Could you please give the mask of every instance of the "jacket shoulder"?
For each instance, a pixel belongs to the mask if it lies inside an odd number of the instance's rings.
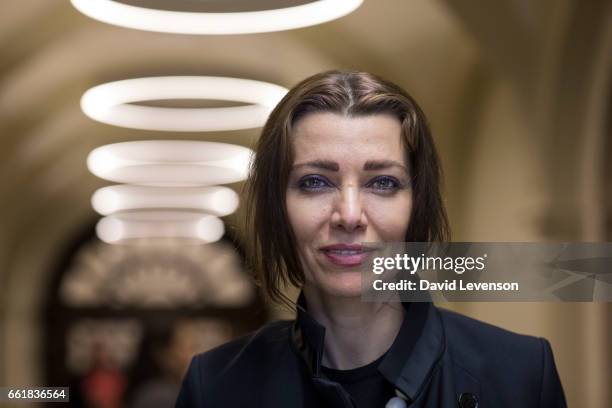
[[[253,359],[265,358],[268,354],[276,352],[280,348],[287,347],[290,332],[293,321],[285,320],[266,324],[256,331],[245,335],[226,343],[199,354],[193,358],[198,360],[201,367],[206,368],[213,372],[217,376],[226,370],[246,359],[253,362]]]
[[[447,310],[439,308],[445,332],[448,354],[453,363],[468,373],[497,394],[506,394],[508,390],[515,390],[506,397],[508,401],[519,400],[524,396],[532,400],[536,406],[565,406],[565,399],[549,342],[545,338],[520,334]]]
[[[481,353],[498,353],[501,347],[508,351],[513,351],[519,354],[539,352],[541,339],[533,336],[516,333],[508,330],[443,308],[439,308],[447,337],[452,338],[452,343],[457,345],[470,351]]]
[[[232,395],[232,391],[238,398],[245,399],[245,394],[236,393],[236,384],[248,384],[255,385],[262,376],[263,369],[276,357],[290,351],[289,342],[289,337],[293,321],[284,320],[270,323],[253,332],[194,356],[183,380],[177,401],[176,407],[209,406],[215,406],[213,402],[223,400],[225,404]],[[207,404],[202,403],[205,394]]]
[[[513,371],[534,372],[539,371],[539,366],[543,349],[542,339],[532,336],[520,334],[444,309],[439,309],[441,314],[448,346],[454,361],[470,371],[480,372],[489,370],[502,369],[509,374]]]

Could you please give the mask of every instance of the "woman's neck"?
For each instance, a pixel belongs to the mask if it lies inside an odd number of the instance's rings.
[[[322,364],[328,368],[347,370],[365,365],[381,357],[390,347],[398,334],[404,318],[404,308],[398,303],[362,302],[359,296],[355,297],[346,297],[330,296],[314,288],[305,286],[303,290],[305,295],[309,314],[325,327],[325,343]]]

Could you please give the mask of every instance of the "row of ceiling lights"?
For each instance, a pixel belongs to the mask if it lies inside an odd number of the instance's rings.
[[[184,239],[207,243],[220,239],[224,232],[224,223],[218,218],[235,212],[238,206],[238,196],[233,190],[218,185],[246,180],[253,152],[245,147],[223,143],[186,140],[157,140],[124,142],[98,147],[88,155],[87,167],[96,176],[120,184],[99,189],[92,197],[93,208],[104,217],[98,222],[96,230],[99,238],[108,243],[121,243],[135,240],[164,239]],[[202,76],[177,77],[156,77],[131,79],[108,83],[91,88],[81,98],[81,111],[94,120],[121,127],[163,131],[214,131],[248,129],[262,126],[273,108],[288,91],[280,86],[248,79]],[[287,30],[326,22],[347,14],[359,7],[363,0],[319,0],[306,4],[274,10],[228,13],[202,13],[159,10],[129,5],[112,0],[71,0],[73,6],[86,15],[103,22],[131,28],[153,31],[188,34],[239,34]],[[217,100],[247,103],[241,106],[217,108],[178,108],[134,105],[138,102],[168,100],[173,99]]]

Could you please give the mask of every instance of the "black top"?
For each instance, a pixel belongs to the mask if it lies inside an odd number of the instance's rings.
[[[396,306],[404,309],[402,325],[393,343],[387,352],[377,360],[365,366],[350,370],[335,370],[321,366],[321,371],[328,379],[341,385],[344,390],[349,394],[357,408],[366,407],[383,407],[395,394],[394,380],[399,376],[405,361],[409,358],[421,332],[429,309],[429,303],[395,303]],[[311,345],[324,344],[325,328],[319,324],[308,314],[305,296],[302,291],[298,299],[298,313],[294,329],[303,336],[306,343]],[[313,361],[314,367],[310,367],[313,373],[317,372],[316,366],[320,361]]]
[[[378,366],[385,356],[385,354],[376,360],[364,366],[358,367],[353,369],[345,370],[332,369],[324,366],[321,367],[322,373],[331,380],[339,383],[348,392],[357,408],[384,407],[389,400],[395,396],[395,388],[378,370]]]
[[[332,377],[326,376],[336,384],[325,383],[319,390],[325,388],[326,399],[330,399],[327,390],[331,386],[337,385],[340,390],[345,391],[353,398],[357,408],[369,406],[384,406],[389,399],[395,395],[395,387],[388,387],[397,383],[398,379],[406,375],[403,372],[406,361],[409,361],[416,344],[424,329],[425,322],[432,309],[431,303],[424,302],[414,303],[396,303],[397,307],[404,307],[404,318],[399,331],[389,350],[379,359],[370,365],[361,368],[369,370],[376,374],[367,380],[369,386],[375,385],[377,391],[368,394],[368,388],[359,383],[354,385],[346,386],[344,380],[348,380],[342,370],[331,370]],[[321,362],[326,328],[320,324],[308,313],[306,300],[303,291],[297,301],[298,309],[297,318],[293,327],[294,342],[299,345],[297,350],[307,364],[311,374],[315,379],[321,377],[321,373],[326,374],[330,369],[321,366]],[[404,395],[409,402],[415,392],[406,392],[407,387],[415,388],[426,375],[429,369],[429,365],[414,361],[415,365],[410,377],[402,383]],[[386,397],[384,404],[371,404],[367,405],[360,403],[362,399],[370,400],[375,398],[379,401]],[[427,347],[438,348],[434,342]],[[312,354],[312,350],[319,351]],[[361,375],[360,370],[356,375]]]

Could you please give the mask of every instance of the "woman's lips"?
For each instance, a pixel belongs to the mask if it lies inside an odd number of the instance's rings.
[[[362,264],[368,256],[368,251],[360,250],[336,249],[323,249],[322,251],[329,260],[333,263],[337,265],[344,266],[353,266]]]

